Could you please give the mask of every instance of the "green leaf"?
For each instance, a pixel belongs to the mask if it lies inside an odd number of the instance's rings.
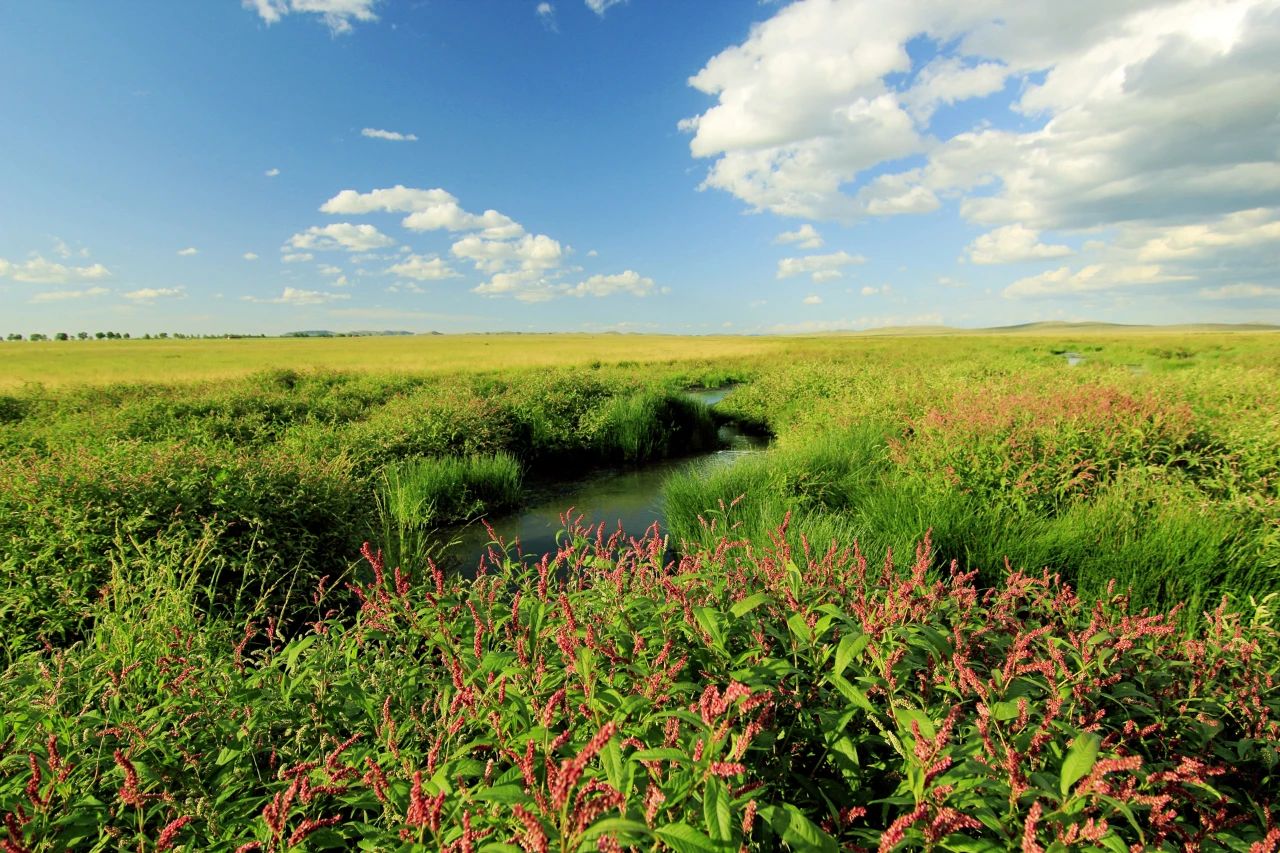
[[[291,642],[285,652],[285,661],[287,669],[292,669],[301,653],[310,646],[315,643],[320,635],[312,633],[302,639]]]
[[[621,791],[623,786],[623,762],[621,750],[615,738],[611,738],[600,752],[601,760],[610,784],[617,790]]]
[[[794,635],[806,645],[811,645],[813,642],[813,633],[808,625],[804,615],[798,612],[792,614],[787,620],[787,626]]]
[[[845,634],[840,641],[835,656],[834,675],[842,675],[849,663],[865,649],[869,642],[870,636],[864,633],[853,634]]]
[[[875,708],[863,692],[842,676],[838,675],[832,677],[832,681],[840,693],[848,700],[858,707],[870,712],[874,712]]]
[[[765,602],[769,601],[769,593],[755,593],[754,596],[748,596],[728,609],[737,620],[746,615]]]
[[[718,853],[720,848],[707,836],[687,824],[681,823],[672,823],[654,830],[653,834],[669,847],[679,853]]]
[[[703,801],[705,825],[711,838],[717,841],[732,841],[732,815],[727,788],[717,779],[712,777],[707,780]]]
[[[1084,731],[1074,739],[1064,760],[1061,770],[1060,792],[1065,799],[1072,786],[1091,771],[1096,761],[1102,740],[1095,734]]]
[[[694,607],[693,613],[700,626],[711,636],[714,646],[717,650],[724,651],[724,632],[721,623],[721,615],[709,607]]]
[[[526,802],[529,798],[521,785],[510,784],[478,789],[474,795],[476,799],[506,804],[512,804]]]
[[[821,853],[836,853],[837,845],[834,839],[811,822],[794,806],[788,803],[777,806],[767,806],[760,809],[759,814],[768,824],[773,831],[789,848],[799,851],[821,851]]]

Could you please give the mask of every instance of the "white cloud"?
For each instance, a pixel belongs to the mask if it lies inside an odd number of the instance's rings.
[[[1017,280],[1005,292],[1009,296],[1118,291],[1140,284],[1197,281],[1211,294],[1242,281],[1269,288],[1275,280],[1280,194],[1280,116],[1275,96],[1280,84],[1280,5],[1273,0],[1084,0],[986,0],[972,4],[902,3],[892,0],[796,0],[752,28],[745,40],[716,54],[688,82],[713,100],[705,111],[683,122],[692,155],[710,163],[703,186],[732,193],[750,209],[809,219],[836,220],[927,213],[953,203],[964,218],[992,229],[967,247],[973,263],[1007,263],[1072,255],[1068,241],[1040,242],[1040,232],[1085,236],[1080,265]],[[984,123],[965,126],[961,107],[1000,91],[1013,93],[1007,107],[988,100]]]
[[[0,278],[8,277],[16,281],[43,284],[56,284],[77,281],[99,280],[111,276],[110,271],[100,263],[84,266],[70,266],[47,260],[39,255],[33,255],[26,262],[16,263],[0,258]]]
[[[247,252],[242,255],[243,259],[247,261],[256,261],[259,257],[257,253],[251,252]]]
[[[408,134],[380,129],[368,128],[367,127],[362,129],[361,133],[364,137],[389,141],[418,141],[418,137],[414,134],[410,133]]]
[[[291,287],[285,287],[280,297],[262,298],[250,296],[241,297],[245,301],[261,304],[280,304],[300,306],[323,304],[339,300],[345,300],[350,298],[348,294],[344,294],[305,290]]]
[[[408,214],[402,221],[403,226],[414,231],[447,230],[452,232],[467,231],[480,231],[489,239],[512,239],[523,234],[525,229],[509,217],[494,210],[487,210],[480,214],[469,213],[460,206],[456,197],[442,188],[422,189],[397,185],[390,188],[375,189],[367,193],[360,193],[354,190],[343,190],[323,204],[320,209],[324,213],[356,215],[378,212],[399,212]]]
[[[1077,270],[1064,267],[1020,279],[1005,288],[1003,295],[1007,298],[1059,296],[1080,293],[1099,292],[1182,280],[1187,277],[1168,273],[1157,265],[1132,265],[1124,266],[1098,263],[1086,266]]]
[[[880,293],[880,289],[870,285],[861,287],[860,294],[863,296],[871,296]]]
[[[286,244],[294,249],[317,250],[337,250],[341,249],[351,252],[362,252],[395,245],[396,241],[379,231],[374,226],[367,224],[334,223],[324,226],[312,226],[305,231],[293,235]]]
[[[388,268],[387,272],[400,277],[413,279],[421,281],[446,279],[458,277],[458,273],[451,269],[443,259],[435,256],[423,256],[414,254],[409,256],[403,261]]]
[[[487,272],[498,272],[510,265],[517,264],[524,270],[547,270],[558,266],[563,256],[561,243],[545,235],[525,235],[518,241],[489,240],[477,235],[467,236],[452,244],[451,252],[457,257],[473,261],[477,269]]]
[[[1139,260],[1150,261],[1191,260],[1226,249],[1239,249],[1280,242],[1280,209],[1257,208],[1233,213],[1214,221],[1167,228],[1145,239],[1138,249],[1137,256]]]
[[[585,5],[592,11],[602,17],[608,9],[625,1],[623,0],[585,0]]]
[[[565,295],[581,297],[586,296],[602,297],[620,293],[626,293],[634,296],[643,297],[650,295],[654,292],[655,284],[652,278],[642,276],[630,269],[621,273],[610,275],[595,275],[565,290]]]
[[[1039,242],[1039,231],[1018,224],[1014,224],[995,229],[976,238],[966,249],[969,260],[976,264],[983,265],[1013,263],[1072,255],[1072,249],[1065,245],[1049,245]]]
[[[808,305],[818,305],[823,303],[823,299],[817,295],[808,295],[803,300],[803,304]]]
[[[275,177],[281,174],[281,170],[278,168],[272,168],[265,171],[264,175],[268,177]]]
[[[823,239],[812,224],[806,223],[794,231],[779,233],[773,242],[776,244],[795,244],[804,249],[817,249],[824,245]]]
[[[184,288],[179,287],[175,288],[144,288],[120,294],[126,299],[140,303],[151,303],[157,299],[170,298],[180,298],[185,296]]]
[[[654,280],[630,270],[611,275],[594,275],[576,284],[563,283],[537,269],[521,269],[513,271],[496,273],[487,281],[472,289],[474,293],[490,297],[511,297],[519,301],[530,303],[543,302],[562,297],[603,297],[623,293],[643,298],[656,292]]]
[[[305,253],[296,252],[292,253],[287,253],[283,254],[281,260],[285,263],[302,263],[314,260],[314,255],[310,253]]]
[[[1259,299],[1280,299],[1280,286],[1273,286],[1245,283],[1241,283],[1213,288],[1199,290],[1197,294],[1201,299],[1218,300]]]
[[[811,275],[812,280],[820,282],[840,278],[842,274],[841,269],[845,267],[864,263],[866,259],[859,255],[851,255],[843,250],[835,253],[820,255],[812,255],[794,258],[783,258],[778,263],[776,278],[783,279],[807,273]]]
[[[28,302],[36,303],[59,302],[101,296],[110,292],[107,288],[99,287],[93,287],[80,290],[50,291],[35,293]]]
[[[180,256],[193,256],[199,254],[199,250],[194,247],[188,247],[178,250],[177,254]]]
[[[598,257],[598,251],[594,249],[587,251],[587,257],[593,258]]]
[[[319,15],[334,35],[352,32],[352,21],[371,22],[379,20],[373,10],[380,0],[242,0],[243,7],[255,11],[267,25],[279,22],[286,15],[293,13]]]

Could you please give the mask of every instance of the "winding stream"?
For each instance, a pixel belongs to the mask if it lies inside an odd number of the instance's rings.
[[[731,423],[719,427],[720,450],[660,461],[638,468],[602,469],[569,481],[533,483],[528,485],[525,506],[513,512],[488,518],[496,532],[510,543],[518,541],[524,554],[539,555],[556,549],[555,535],[562,528],[561,514],[572,507],[575,515],[583,515],[588,523],[606,523],[606,536],[620,524],[627,535],[639,537],[655,520],[665,528],[666,520],[662,497],[663,486],[671,475],[695,466],[732,464],[742,456],[766,449],[769,439],[744,433]],[[486,554],[490,538],[483,525],[477,521],[445,533],[452,543],[444,553],[443,562],[452,568],[472,570]],[[732,388],[690,392],[690,396],[712,406],[721,401]]]

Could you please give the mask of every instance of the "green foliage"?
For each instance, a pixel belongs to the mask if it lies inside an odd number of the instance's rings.
[[[661,540],[596,546],[592,530],[574,527],[542,568],[500,559],[474,581],[393,571],[372,550],[357,589],[361,607],[353,619],[329,614],[324,592],[314,596],[315,622],[283,631],[260,613],[235,622],[206,615],[199,592],[209,541],[116,545],[110,592],[97,603],[94,635],[73,649],[32,652],[11,668],[0,706],[8,747],[0,760],[0,803],[9,842],[33,849],[150,849],[165,840],[194,849],[458,849],[668,849],[676,851],[915,849],[949,850],[1051,848],[1240,850],[1268,836],[1280,745],[1277,634],[1251,614],[1212,612],[1195,640],[1186,639],[1166,616],[1134,613],[1122,598],[1085,603],[1051,577],[1014,572],[997,588],[980,592],[971,573],[934,576],[927,542],[908,567],[872,569],[855,549],[800,555],[777,529],[772,546],[720,540],[664,567]]]

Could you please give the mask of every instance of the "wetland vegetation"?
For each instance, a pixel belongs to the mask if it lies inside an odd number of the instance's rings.
[[[1275,334],[1034,330],[1024,334],[766,339],[514,336],[266,341],[115,341],[72,343],[48,386],[12,381],[0,394],[0,653],[5,671],[0,786],[4,849],[670,849],[674,850],[803,849],[1274,849],[1280,666],[1275,594],[1280,591],[1280,339]],[[561,499],[575,507],[546,546],[517,554],[520,516]],[[449,540],[471,536],[484,519],[486,557],[475,573],[445,570]],[[727,425],[772,439],[765,451],[724,455]],[[0,353],[18,380],[38,343]],[[121,382],[127,352],[137,354],[145,381]],[[253,372],[268,350],[297,365]],[[163,373],[169,348],[182,348],[182,370]],[[637,496],[626,522],[610,494]],[[643,485],[600,486],[648,472]]]

